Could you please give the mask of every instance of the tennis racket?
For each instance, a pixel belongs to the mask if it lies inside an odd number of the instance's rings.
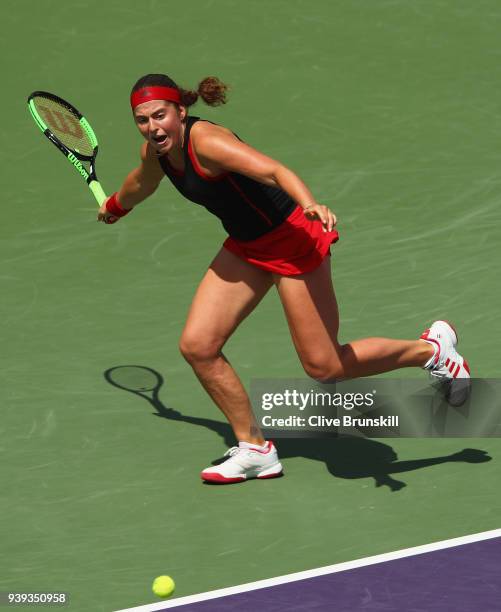
[[[38,126],[49,140],[59,149],[85,181],[97,200],[100,207],[107,197],[98,180],[95,170],[95,163],[98,150],[98,142],[93,130],[83,115],[72,105],[56,95],[42,91],[35,91],[28,97],[28,105],[32,116]]]

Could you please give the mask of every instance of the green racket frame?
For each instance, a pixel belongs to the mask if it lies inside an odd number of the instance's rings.
[[[84,178],[100,207],[107,197],[97,178],[95,170],[95,162],[98,151],[98,142],[95,133],[86,119],[76,108],[62,98],[48,92],[42,91],[35,91],[28,97],[28,106],[31,114],[35,122],[45,135],[63,154],[82,177]],[[80,125],[87,135],[93,148],[93,154],[89,156],[84,155],[65,146],[47,126],[36,110],[34,98],[40,96],[51,99],[67,108],[76,115],[79,120]],[[89,162],[89,171],[84,167],[82,162]]]

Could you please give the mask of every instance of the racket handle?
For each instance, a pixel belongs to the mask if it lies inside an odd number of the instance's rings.
[[[94,195],[100,207],[102,205],[107,197],[99,182],[96,180],[92,180],[89,184],[90,189]]]

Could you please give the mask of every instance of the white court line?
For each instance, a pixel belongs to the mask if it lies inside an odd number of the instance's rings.
[[[412,556],[445,549],[495,538],[501,536],[501,528],[488,531],[441,541],[359,559],[295,573],[236,586],[178,598],[169,602],[165,600],[159,603],[145,605],[119,610],[114,612],[151,612],[159,610],[170,609],[189,604],[241,593],[315,577],[362,567]]]

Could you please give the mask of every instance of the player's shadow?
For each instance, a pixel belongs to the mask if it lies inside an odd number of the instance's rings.
[[[398,491],[407,485],[406,483],[393,477],[394,474],[400,474],[438,464],[454,462],[482,463],[492,460],[485,450],[467,449],[445,456],[399,461],[396,453],[389,444],[363,437],[342,435],[338,437],[310,438],[283,438],[276,441],[281,459],[300,457],[322,461],[333,476],[346,479],[373,478],[377,487],[385,485],[392,491]],[[107,370],[104,374],[106,380],[114,386],[138,395],[147,401],[155,410],[154,415],[172,421],[179,421],[207,428],[220,436],[227,447],[235,445],[236,441],[232,430],[229,424],[212,419],[187,415],[165,405],[159,398],[159,391],[164,382],[162,376],[153,369],[142,366],[117,366]],[[220,463],[224,458],[213,460],[214,465]]]
[[[406,483],[393,477],[394,474],[399,474],[443,463],[463,461],[461,462],[479,463],[491,460],[485,451],[474,449],[465,449],[451,455],[402,461],[398,461],[398,457],[391,445],[375,440],[361,437],[345,435],[338,437],[315,439],[284,439],[280,441],[280,456],[284,458],[290,456],[302,456],[324,462],[330,473],[339,478],[352,479],[373,477],[376,487],[387,485],[391,491],[398,491],[407,485]]]

